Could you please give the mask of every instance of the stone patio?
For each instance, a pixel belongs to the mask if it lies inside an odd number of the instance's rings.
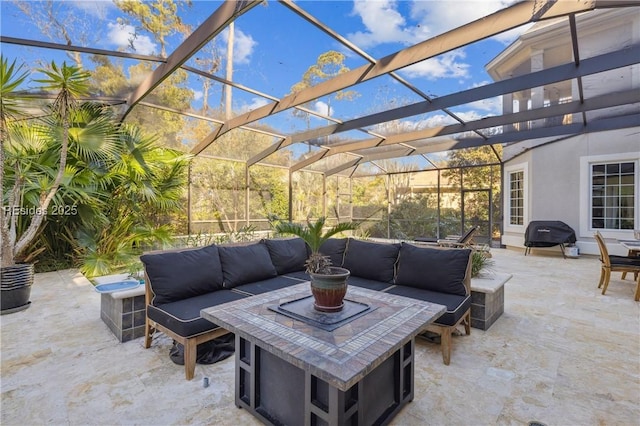
[[[629,278],[622,282],[616,273],[604,297],[597,288],[600,265],[595,257],[568,259],[535,253],[525,257],[522,251],[492,249],[496,270],[514,275],[504,287],[505,311],[487,332],[473,328],[470,336],[454,337],[451,366],[443,365],[439,346],[422,340],[417,341],[415,398],[392,422],[397,425],[525,425],[534,420],[549,425],[639,424],[640,415],[640,303],[633,301],[634,285]],[[1,425],[63,424],[68,425],[111,425],[120,424],[251,425],[260,423],[245,411],[233,406],[234,358],[209,366],[197,365],[194,380],[184,381],[184,367],[173,364],[168,356],[172,341],[164,336],[155,339],[151,349],[144,350],[141,337],[121,344],[100,317],[100,296],[79,272],[71,270],[37,274],[29,310],[0,317],[1,335]],[[204,376],[211,380],[208,389],[202,386]]]

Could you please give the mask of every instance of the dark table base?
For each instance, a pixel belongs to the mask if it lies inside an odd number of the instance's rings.
[[[404,343],[402,347],[345,392],[306,371],[274,355],[257,345],[236,335],[236,405],[247,410],[266,424],[283,425],[385,425],[394,417],[405,404],[413,400],[414,392],[414,338]]]

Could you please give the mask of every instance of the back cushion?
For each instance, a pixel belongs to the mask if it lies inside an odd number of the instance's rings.
[[[438,292],[466,296],[464,282],[471,253],[471,249],[439,249],[424,247],[417,247],[411,244],[403,243],[400,250],[396,285],[403,285]]]
[[[287,273],[301,271],[305,269],[305,263],[307,259],[307,244],[300,238],[295,238],[291,239],[272,239],[263,240],[268,249],[271,260],[279,276]]]
[[[321,254],[329,257],[333,266],[342,266],[344,258],[344,254],[347,246],[347,238],[330,238],[321,245],[319,250]]]
[[[154,295],[152,305],[158,305],[185,299],[214,291],[222,288],[223,280],[222,269],[217,246],[208,246],[199,249],[142,255],[140,258],[144,265]]]
[[[224,277],[223,286],[226,288],[232,288],[239,285],[263,280],[277,276],[277,272],[271,260],[267,246],[262,243],[254,243],[254,244],[243,246],[219,246],[219,253]]]
[[[397,259],[400,246],[399,244],[376,243],[372,242],[353,239],[349,239],[348,246],[344,259],[343,267],[351,271],[351,275],[392,284],[394,277],[394,267]]]

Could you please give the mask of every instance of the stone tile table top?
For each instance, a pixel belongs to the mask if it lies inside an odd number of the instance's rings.
[[[203,317],[251,342],[256,343],[269,352],[290,363],[305,370],[341,390],[346,391],[428,325],[445,312],[444,306],[400,296],[349,286],[346,299],[368,304],[376,308],[333,331],[326,331],[306,323],[275,312],[268,308],[311,295],[309,282],[289,287],[208,308],[201,311]]]

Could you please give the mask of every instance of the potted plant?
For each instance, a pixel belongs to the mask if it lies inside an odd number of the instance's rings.
[[[288,222],[281,222],[275,226],[276,233],[297,236],[304,240],[310,249],[310,254],[305,264],[311,279],[311,290],[315,300],[314,309],[323,312],[337,312],[343,309],[344,304],[343,300],[347,290],[347,280],[350,274],[349,270],[331,265],[331,261],[329,257],[320,252],[320,248],[324,242],[333,236],[343,232],[357,229],[358,224],[351,222],[340,223],[325,230],[326,217],[319,217],[316,222],[307,221],[306,225]]]
[[[24,120],[29,116],[19,89],[28,77],[28,73],[14,63],[10,64],[5,57],[0,57],[0,190],[2,194],[0,205],[0,267],[2,298],[2,314],[28,309],[31,286],[34,278],[34,269],[31,261],[39,251],[33,251],[33,243],[41,231],[49,208],[68,175],[66,168],[69,144],[77,98],[87,93],[89,73],[79,68],[63,64],[61,68],[52,63],[50,68],[39,70],[46,77],[35,81],[42,84],[42,89],[55,92],[56,97],[46,111],[46,116],[32,120]],[[55,167],[50,167],[42,163],[43,159],[55,158]]]

